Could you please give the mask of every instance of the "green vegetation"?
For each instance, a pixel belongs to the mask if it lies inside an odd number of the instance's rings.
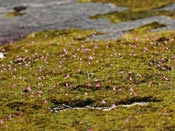
[[[148,0],[144,1],[138,0],[80,0],[78,1],[85,2],[96,2],[109,3],[109,2],[114,4],[118,6],[130,7],[133,10],[142,11],[140,10],[145,10],[156,9],[172,3],[175,1],[173,0]]]
[[[136,19],[146,18],[154,16],[158,16],[162,15],[169,16],[173,18],[175,18],[175,12],[174,12],[159,10],[160,7],[164,6],[173,2],[175,1],[169,0],[155,0],[153,1],[149,0],[145,1],[133,0],[98,0],[91,0],[93,1],[85,0],[80,0],[83,2],[111,2],[119,6],[131,7],[127,10],[122,12],[116,12],[118,11],[108,13],[106,14],[98,14],[94,16],[90,17],[94,19],[103,18],[107,18],[111,20],[111,22],[117,23],[125,21],[138,20]]]
[[[23,13],[12,11],[14,12],[9,12],[4,16],[7,17],[15,17],[25,15],[25,13]]]
[[[154,16],[159,16],[163,15],[165,16],[169,16],[173,18],[175,18],[175,12],[166,11],[156,10],[151,10],[137,11],[133,10],[135,11],[128,9],[130,10],[128,10],[121,12],[113,12],[105,14],[98,14],[94,16],[91,16],[92,19],[106,18],[110,19],[110,21],[114,23],[118,23],[126,21],[137,20],[137,19],[146,18]]]
[[[149,32],[153,29],[161,28],[162,27],[166,27],[166,25],[165,24],[161,24],[157,22],[152,22],[152,23],[144,25],[143,26],[132,29],[130,32],[131,33],[135,35],[139,34],[143,34]]]
[[[175,74],[172,72],[175,67],[175,40],[175,31],[169,31],[150,33],[140,31],[146,28],[143,26],[123,36],[120,40],[108,41],[89,41],[85,39],[97,32],[93,31],[76,29],[33,33],[20,41],[0,46],[0,50],[5,56],[0,62],[0,124],[0,130],[7,131],[31,130],[35,131],[46,130],[56,130],[83,131],[91,130],[95,131],[106,130],[119,130],[123,129],[134,130],[175,130],[175,126],[174,122],[175,116],[175,89]],[[110,111],[92,110],[70,110],[59,112],[50,112],[49,108],[55,106],[60,103],[86,102],[90,100],[90,106],[107,106],[133,103],[143,101],[150,103],[143,106],[135,106],[128,108],[118,107]],[[163,25],[154,22],[147,30]]]

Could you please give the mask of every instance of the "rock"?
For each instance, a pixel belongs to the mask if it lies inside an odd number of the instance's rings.
[[[16,12],[20,12],[27,9],[27,6],[26,6],[20,5],[22,6],[17,6],[12,9]]]
[[[89,39],[116,39],[121,36],[121,32],[126,33],[131,29],[151,23],[155,21],[160,22],[163,24],[168,25],[164,28],[160,28],[154,31],[173,29],[175,29],[175,21],[169,17],[163,16],[158,16],[120,23],[118,24],[111,23],[108,19],[91,19],[88,17],[98,14],[104,14],[115,11],[121,12],[129,8],[123,7],[119,7],[112,4],[106,3],[107,4],[99,3],[81,3],[74,0],[49,0],[51,1],[43,0],[29,0],[31,1],[25,0],[10,0],[6,1],[2,0],[4,1],[0,1],[0,27],[4,27],[0,31],[0,44],[2,44],[11,41],[20,39],[24,36],[36,31],[51,30],[75,28],[86,29],[91,29],[106,33],[103,35],[96,35]],[[27,7],[31,7],[25,10],[25,14],[17,17],[5,18],[5,15],[9,12],[12,7],[16,7],[15,11],[22,11]],[[16,3],[19,3],[23,6],[17,6]]]

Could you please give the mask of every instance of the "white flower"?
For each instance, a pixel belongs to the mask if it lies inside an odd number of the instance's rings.
[[[4,55],[1,51],[0,53],[0,59],[3,59],[4,57]]]

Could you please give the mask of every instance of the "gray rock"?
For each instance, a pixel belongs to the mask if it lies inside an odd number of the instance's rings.
[[[173,4],[171,4],[166,6],[160,9],[162,10],[171,11],[175,11],[175,3]]]
[[[103,14],[108,13],[114,11],[118,11],[120,12],[129,9],[124,7],[118,7],[112,4],[106,3],[108,4],[96,3],[80,3],[75,0],[29,0],[0,0],[0,28],[1,26],[0,35],[0,43],[8,42],[6,41],[13,39],[20,39],[20,35],[26,35],[33,32],[46,30],[57,29],[82,28],[80,29],[92,29],[106,33],[106,34],[99,36],[93,36],[92,39],[115,39],[120,37],[121,31],[126,32],[136,27],[156,21],[167,25],[166,29],[175,29],[175,20],[173,20],[169,17],[161,16],[148,18],[116,24],[111,23],[108,19],[89,19],[90,16],[97,14]],[[27,6],[28,8],[22,12],[25,12],[25,15],[16,17],[8,17],[10,18],[5,17],[6,13],[12,11],[14,6]]]

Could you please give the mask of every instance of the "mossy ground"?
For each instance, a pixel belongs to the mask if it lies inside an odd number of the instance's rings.
[[[130,21],[139,19],[144,18],[146,18],[154,16],[158,16],[162,15],[167,16],[174,18],[175,18],[175,12],[173,11],[164,11],[159,9],[159,8],[172,3],[175,0],[153,0],[155,1],[149,0],[144,1],[132,0],[96,0],[79,0],[82,2],[102,2],[107,3],[105,2],[110,2],[119,6],[129,7],[129,9],[125,11],[121,12],[116,12],[118,11],[108,13],[106,14],[98,14],[94,16],[92,16],[90,17],[94,19],[103,18],[108,18],[111,22],[118,23],[125,21]]]
[[[41,32],[32,34],[20,41],[0,46],[0,52],[4,52],[5,58],[0,60],[0,122],[0,130],[14,131],[25,130],[41,131],[58,130],[80,131],[91,130],[119,130],[123,129],[130,130],[175,130],[175,96],[175,74],[173,70],[175,67],[175,31],[169,31],[153,33],[144,31],[140,33],[138,29],[130,33],[123,36],[120,40],[106,41],[87,41],[86,37],[93,35],[95,31],[72,29],[71,30],[51,31]],[[55,106],[59,103],[73,103],[77,101],[85,101],[92,100],[91,106],[107,106],[131,103],[136,101],[148,101],[149,104],[142,106],[134,106],[129,108],[119,107],[111,111],[89,110],[69,110],[61,112],[50,112],[49,108]],[[144,26],[139,28],[145,30]]]

